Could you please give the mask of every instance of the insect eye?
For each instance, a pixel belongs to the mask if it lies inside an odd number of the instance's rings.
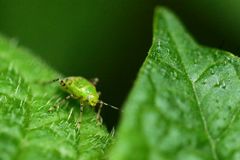
[[[62,86],[65,86],[65,84],[63,80],[61,80],[60,83]]]

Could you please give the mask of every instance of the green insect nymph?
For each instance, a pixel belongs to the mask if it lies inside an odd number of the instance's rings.
[[[118,108],[108,104],[100,100],[99,101],[100,92],[97,92],[96,87],[95,87],[98,81],[98,77],[91,80],[87,80],[86,78],[79,76],[70,76],[72,77],[60,78],[56,79],[49,82],[54,82],[58,81],[60,85],[61,88],[68,93],[70,94],[52,108],[49,109],[49,111],[53,111],[54,109],[59,108],[60,104],[61,104],[66,100],[71,98],[79,100],[80,104],[80,115],[77,124],[77,128],[80,128],[80,125],[82,121],[82,117],[83,109],[84,107],[89,106],[95,107],[95,106],[99,105],[98,111],[96,116],[97,122],[98,122],[102,123],[102,119],[100,115],[101,109],[103,105],[106,105],[111,107],[111,108],[119,110]],[[73,108],[72,108],[68,117],[68,119],[70,118],[73,111]]]
[[[99,100],[99,94],[96,90],[96,88],[93,82],[91,82],[86,79],[82,77],[68,77],[66,78],[60,79],[59,82],[61,86],[62,89],[67,92],[75,99],[79,99],[80,103],[82,106],[86,106],[89,105],[93,107],[97,105],[100,101]]]

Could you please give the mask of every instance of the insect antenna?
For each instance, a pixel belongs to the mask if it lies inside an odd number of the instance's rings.
[[[60,78],[57,78],[49,81],[41,82],[43,85],[50,84],[60,80]]]
[[[120,110],[120,109],[114,106],[109,104],[102,101],[99,101],[99,103],[104,105],[107,106],[108,106],[116,110]]]
[[[57,78],[52,80],[51,79],[50,83],[53,82],[55,82],[59,80],[61,78]]]

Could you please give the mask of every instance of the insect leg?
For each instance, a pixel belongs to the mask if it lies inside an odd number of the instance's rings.
[[[96,77],[97,78],[93,78],[89,80],[92,84],[96,86],[99,81],[100,80]]]
[[[102,118],[100,114],[101,112],[102,106],[103,108],[103,103],[98,103],[100,104],[98,110],[96,117],[97,123],[98,121],[101,125],[102,123]]]
[[[113,127],[110,133],[110,136],[113,137],[114,137],[115,133],[115,128]]]
[[[79,118],[77,122],[77,128],[80,129],[82,121],[83,111],[83,107],[84,106],[80,105],[80,114]]]
[[[59,108],[60,104],[61,105],[67,100],[73,97],[72,95],[69,95],[63,99],[52,107],[47,111],[51,112]]]

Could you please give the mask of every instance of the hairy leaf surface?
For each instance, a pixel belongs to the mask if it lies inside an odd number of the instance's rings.
[[[0,160],[58,160],[63,159],[74,160],[79,159],[83,160],[102,159],[106,159],[106,151],[110,144],[112,138],[107,132],[104,126],[96,126],[95,113],[91,108],[85,108],[83,116],[83,121],[80,132],[77,129],[75,124],[79,115],[79,102],[75,101],[71,101],[68,105],[62,105],[59,110],[52,113],[48,113],[48,109],[57,103],[66,96],[59,88],[57,83],[44,85],[39,82],[48,81],[57,78],[61,75],[46,65],[37,58],[32,55],[25,49],[19,48],[14,41],[9,41],[0,36]],[[68,119],[71,106],[74,107],[73,115]]]

